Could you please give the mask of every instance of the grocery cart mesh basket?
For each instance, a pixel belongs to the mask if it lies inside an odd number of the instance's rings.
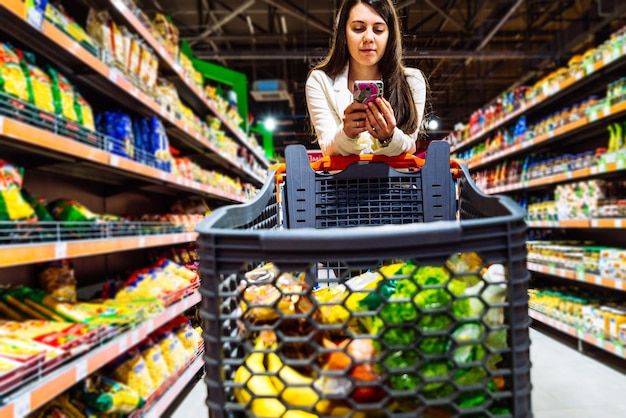
[[[530,372],[527,303],[526,234],[523,210],[507,197],[488,196],[477,190],[464,164],[453,168],[450,160],[439,155],[440,148],[449,155],[447,143],[435,142],[430,146],[422,168],[381,169],[379,158],[337,158],[325,169],[303,162],[304,147],[288,146],[285,165],[275,170],[255,199],[248,203],[219,208],[198,226],[202,300],[201,311],[205,344],[207,400],[210,418],[241,417],[525,417],[532,416],[530,402]],[[426,170],[434,159],[444,170],[428,181]],[[334,186],[334,203],[318,191]],[[434,201],[440,207],[435,218],[427,214]],[[359,172],[353,180],[346,180],[356,164]],[[411,189],[406,201],[394,197]],[[409,206],[419,213],[416,218],[405,212]],[[300,204],[299,214],[294,219],[293,206]],[[397,167],[398,157],[386,161]],[[378,187],[382,204],[375,202]],[[315,197],[304,205],[306,195]]]

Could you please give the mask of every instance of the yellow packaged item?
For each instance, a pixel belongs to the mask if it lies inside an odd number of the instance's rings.
[[[50,66],[48,70],[50,74],[52,82],[53,95],[55,104],[55,110],[56,114],[62,116],[71,121],[78,122],[78,119],[74,105],[75,103],[75,93],[74,88],[66,77]]]
[[[159,346],[163,355],[163,357],[168,368],[168,373],[171,374],[175,373],[183,367],[186,363],[187,355],[183,346],[179,339],[171,332],[167,331],[160,331],[154,337],[155,341]]]
[[[9,44],[0,42],[0,89],[6,93],[25,101],[29,101],[28,88],[28,82],[20,64],[20,60],[14,49]]]
[[[127,66],[130,73],[134,76],[138,78],[140,77],[140,72],[141,50],[141,42],[136,36],[132,36],[130,40],[130,50],[129,50]]]
[[[54,299],[61,302],[76,302],[77,298],[76,289],[76,283],[73,266],[68,260],[59,260],[48,263],[45,267],[39,274],[39,282],[41,289],[50,295]]]
[[[144,405],[144,402],[140,395],[133,389],[126,385],[101,375],[95,375],[88,378],[77,388],[74,396],[86,405],[91,410],[99,416],[106,414],[129,414]]]
[[[109,24],[111,17],[107,11],[98,11],[92,8],[91,8],[88,13],[86,28],[89,35],[106,51],[112,53],[113,49],[111,38],[111,33]]]
[[[164,383],[168,376],[168,368],[162,353],[160,346],[151,341],[139,346],[139,350],[149,371],[153,383],[156,389],[157,389]]]
[[[91,131],[95,133],[95,125],[93,111],[91,106],[77,90],[75,93],[75,108],[78,119],[82,126]]]
[[[38,108],[46,112],[51,113],[55,113],[54,101],[52,87],[52,83],[49,75],[40,68],[32,63],[26,57],[22,61],[23,68],[30,81],[32,96],[32,103]]]
[[[114,362],[112,374],[113,379],[118,381],[128,386],[136,391],[145,401],[156,389],[151,379],[149,371],[143,358],[137,351],[131,351]]]

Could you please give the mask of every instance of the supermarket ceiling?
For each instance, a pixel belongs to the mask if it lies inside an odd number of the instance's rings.
[[[456,122],[467,122],[471,113],[514,85],[533,83],[557,67],[565,65],[573,54],[582,54],[587,48],[598,45],[617,29],[626,24],[626,2],[619,0],[395,0],[396,5],[402,20],[406,65],[420,68],[428,77],[432,92],[432,110],[442,123],[442,132],[430,134],[435,138],[452,129]],[[181,39],[188,41],[198,57],[247,74],[250,90],[256,80],[281,80],[286,85],[278,100],[262,101],[251,100],[251,111],[258,121],[269,115],[277,116],[279,124],[275,139],[278,150],[286,143],[309,143],[311,138],[307,124],[304,85],[309,69],[325,55],[329,48],[333,22],[342,0],[141,0],[140,6],[152,17],[157,11],[168,15],[179,30]]]

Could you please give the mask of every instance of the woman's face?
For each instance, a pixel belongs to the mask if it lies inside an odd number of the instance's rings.
[[[389,35],[389,30],[386,24],[382,18],[371,6],[361,3],[359,3],[352,8],[349,14],[346,30],[347,45],[352,61],[364,66],[371,66],[377,64],[384,54],[386,48]]]

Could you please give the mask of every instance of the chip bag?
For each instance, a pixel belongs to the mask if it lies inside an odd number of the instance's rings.
[[[165,381],[168,375],[168,368],[162,353],[160,346],[149,340],[147,342],[139,346],[139,350],[148,369],[155,388],[159,388]]]
[[[113,369],[111,375],[113,379],[122,383],[133,389],[145,400],[155,391],[155,387],[150,376],[149,371],[143,358],[138,351],[133,350],[118,358],[113,364]]]
[[[76,302],[77,298],[76,287],[76,283],[73,266],[69,260],[58,260],[46,264],[39,274],[40,287],[53,298],[58,301],[65,302]]]
[[[49,66],[48,71],[51,77],[55,109],[55,113],[60,116],[62,116],[71,121],[78,122],[78,117],[74,106],[75,100],[75,92],[74,88],[67,78],[55,69]]]
[[[24,101],[29,101],[30,97],[29,96],[28,81],[26,76],[23,71],[20,63],[20,59],[13,48],[9,44],[0,42],[0,90],[8,94],[18,98]]]
[[[135,390],[128,386],[102,375],[94,375],[84,380],[76,389],[76,397],[90,409],[99,415],[104,414],[128,414],[143,406],[145,402]]]
[[[15,166],[4,161],[0,160],[0,221],[20,221],[27,220],[36,221],[37,218],[34,210],[23,197],[21,191],[23,180],[23,174],[22,169]]]
[[[52,86],[52,82],[50,76],[43,70],[35,64],[34,54],[18,50],[16,52],[19,57],[20,55],[20,62],[25,75],[27,77],[31,101],[37,108],[49,113],[55,113],[55,107]]]

